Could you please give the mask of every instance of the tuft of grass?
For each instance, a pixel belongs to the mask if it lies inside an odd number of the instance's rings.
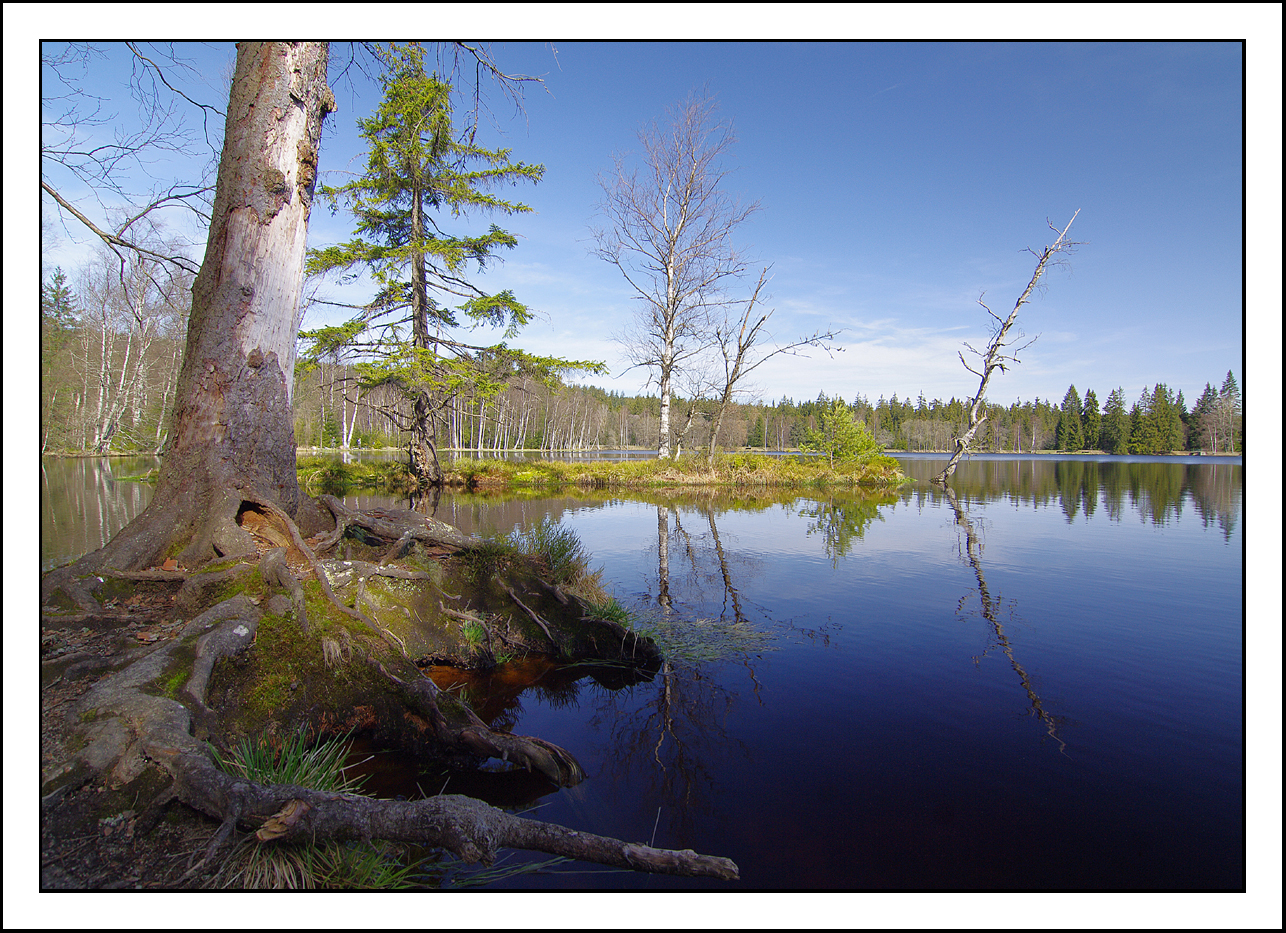
[[[364,782],[364,777],[351,778],[345,774],[344,762],[349,748],[349,734],[319,743],[310,748],[307,735],[301,730],[283,741],[275,743],[262,737],[242,739],[234,749],[230,759],[224,760],[216,751],[216,759],[222,770],[262,784],[294,784],[322,791],[341,793],[356,793]]]
[[[575,532],[546,516],[537,524],[514,532],[510,540],[519,551],[539,560],[548,571],[551,581],[561,585],[573,585],[588,575],[589,553]]]
[[[632,628],[639,635],[651,638],[667,660],[694,664],[719,661],[743,655],[775,650],[773,635],[741,622],[684,617],[668,613],[633,619]]]
[[[601,586],[602,570],[590,571],[591,555],[574,530],[562,525],[546,516],[538,524],[516,530],[506,538],[516,551],[532,558],[541,565],[550,581],[594,605],[607,602],[609,598]]]
[[[218,872],[204,886],[222,889],[307,889],[382,890],[412,887],[412,875],[421,869],[419,863],[402,864],[396,846],[330,841],[321,844],[301,843],[258,843],[252,835],[240,841]],[[344,764],[350,743],[348,734],[310,746],[302,730],[281,743],[274,743],[261,739],[240,741],[227,761],[215,753],[218,764],[225,771],[263,784],[295,784],[333,793],[356,793],[366,778],[347,776]]]
[[[629,628],[633,620],[631,614],[614,597],[610,597],[604,602],[593,604],[594,617],[621,625]]]
[[[468,621],[462,624],[462,632],[467,642],[471,648],[475,648],[481,644],[485,636],[485,632],[482,626],[478,622],[472,621]]]
[[[219,872],[206,882],[205,888],[245,890],[389,890],[410,888],[414,885],[413,874],[424,869],[419,863],[401,864],[394,847],[360,843],[331,841],[320,844],[258,844],[252,835],[247,836],[234,847]]]
[[[409,888],[413,885],[412,876],[418,867],[416,863],[403,864],[397,859],[393,848],[350,842],[332,842],[321,846],[308,846],[303,849],[303,861],[308,874],[317,888],[353,890],[384,890]]]

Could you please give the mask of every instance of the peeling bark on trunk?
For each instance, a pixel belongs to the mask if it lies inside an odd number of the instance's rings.
[[[297,482],[291,399],[304,249],[317,171],[317,155],[323,117],[336,107],[326,80],[328,48],[325,43],[239,43],[206,255],[195,283],[184,358],[177,385],[173,422],[151,505],[104,548],[72,566],[81,574],[104,568],[132,570],[150,566],[171,555],[190,568],[216,557],[253,553],[253,541],[237,526],[236,516],[244,499],[266,499],[298,518],[302,499]]]

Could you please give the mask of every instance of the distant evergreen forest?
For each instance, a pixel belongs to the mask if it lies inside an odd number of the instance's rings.
[[[128,302],[109,265],[83,272],[75,290],[59,268],[41,291],[41,452],[152,452],[163,448],[184,340],[185,283],[176,283],[164,292],[136,291],[146,299]],[[1100,450],[1110,453],[1243,452],[1242,394],[1230,370],[1217,389],[1210,382],[1192,408],[1163,383],[1145,388],[1133,402],[1117,387],[1101,403],[1095,391],[1069,387],[1061,403],[1046,399],[987,406],[988,419],[975,439],[974,450],[1005,452]],[[658,446],[660,402],[656,396],[628,396],[594,387],[545,384],[526,377],[512,379],[497,394],[451,397],[442,410],[437,432],[440,447],[477,450],[583,450]],[[323,362],[315,370],[297,373],[294,399],[296,442],[302,447],[403,447],[406,403],[391,386],[361,389],[352,368]],[[899,399],[896,395],[871,401],[863,395],[845,402],[881,445],[894,450],[923,451],[948,450],[967,424],[966,400]],[[814,400],[734,403],[722,422],[721,448],[795,449],[817,422],[817,415],[832,399],[821,392]],[[714,401],[675,398],[671,421],[675,443],[690,451],[708,446]]]
[[[1060,403],[1046,399],[987,406],[988,421],[975,439],[975,450],[1003,452],[1100,450],[1109,453],[1242,452],[1241,395],[1231,371],[1218,391],[1209,384],[1192,410],[1162,382],[1145,390],[1130,404],[1120,388],[1111,391],[1102,407],[1093,389],[1081,396],[1073,385]],[[511,449],[568,450],[658,447],[660,400],[655,396],[629,396],[595,387],[569,386],[549,387],[531,381],[515,383],[492,398],[456,398],[448,405],[438,437],[444,448],[498,451]],[[296,393],[296,439],[302,447],[401,447],[402,436],[380,413],[396,399],[357,396],[344,390],[346,375],[338,367],[324,368],[299,381]],[[861,395],[845,402],[879,442],[889,449],[912,451],[948,450],[968,423],[966,400],[899,399],[896,395],[873,402]],[[815,399],[797,402],[787,397],[774,402],[734,403],[722,424],[720,448],[794,449],[817,424],[817,413],[829,406],[832,398],[821,392]],[[685,451],[707,447],[714,401],[675,398],[672,431]]]

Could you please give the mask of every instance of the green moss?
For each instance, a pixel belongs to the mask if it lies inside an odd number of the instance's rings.
[[[191,671],[179,670],[173,673],[170,677],[166,679],[162,688],[165,696],[171,698],[175,698],[178,693],[191,677]]]
[[[263,578],[258,565],[236,564],[222,569],[226,571],[236,570],[237,565],[248,568],[241,573],[234,573],[213,588],[210,595],[212,604],[243,594],[254,597],[263,597],[268,595],[269,589]]]

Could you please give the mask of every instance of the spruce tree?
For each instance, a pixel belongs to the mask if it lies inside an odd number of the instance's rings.
[[[391,47],[385,55],[384,98],[373,117],[359,121],[360,135],[369,143],[366,174],[343,186],[322,189],[334,211],[343,201],[356,219],[356,239],[309,253],[307,271],[312,275],[359,267],[369,272],[378,287],[377,295],[350,323],[306,332],[307,360],[355,358],[363,389],[384,385],[395,386],[410,404],[412,416],[404,419],[395,408],[386,412],[412,433],[411,466],[422,486],[441,483],[436,447],[436,415],[458,393],[492,397],[519,371],[551,381],[561,372],[577,369],[603,370],[601,364],[581,364],[559,359],[533,357],[503,346],[470,346],[444,334],[463,324],[502,326],[508,339],[530,320],[532,312],[508,290],[489,294],[468,280],[470,271],[483,271],[503,249],[515,248],[518,238],[492,223],[484,233],[448,232],[444,223],[478,213],[513,215],[532,211],[527,205],[501,198],[490,192],[501,186],[540,181],[544,167],[511,161],[509,149],[484,149],[470,133],[457,139],[452,122],[451,86],[425,70],[423,48],[415,44]]]
[[[1166,443],[1161,424],[1162,411],[1156,403],[1157,399],[1156,393],[1145,386],[1138,400],[1131,411],[1131,428],[1129,450],[1131,454],[1155,454],[1163,451]]]
[[[1086,390],[1082,412],[1082,421],[1084,440],[1084,447],[1092,449],[1102,449],[1101,438],[1102,417],[1100,413],[1098,400],[1093,390]]]
[[[880,452],[882,448],[868,432],[864,423],[856,421],[850,408],[841,397],[836,397],[818,409],[819,429],[809,431],[799,445],[801,450],[827,453],[831,467],[837,459],[843,461],[852,460]]]
[[[1057,441],[1059,449],[1063,451],[1074,451],[1082,449],[1085,445],[1081,417],[1081,402],[1075,386],[1071,385],[1066,394],[1061,407],[1057,430]]]
[[[1130,414],[1125,410],[1123,388],[1119,387],[1110,393],[1106,403],[1100,432],[1102,447],[1107,453],[1117,455],[1128,453],[1131,425]]]
[[[1212,453],[1216,451],[1216,421],[1215,404],[1218,397],[1211,384],[1207,382],[1201,395],[1194,405],[1189,419],[1190,429],[1188,436],[1188,448],[1195,451],[1204,451],[1208,446]]]
[[[1218,401],[1219,423],[1221,435],[1226,438],[1226,449],[1230,451],[1242,451],[1243,445],[1242,399],[1235,377],[1229,369],[1220,391]]]

